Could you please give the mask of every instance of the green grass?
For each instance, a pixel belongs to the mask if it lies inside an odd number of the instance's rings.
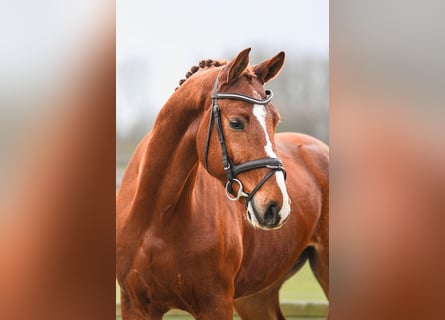
[[[290,279],[285,283],[280,291],[280,301],[327,301],[323,291],[313,275],[308,263],[306,263],[299,272]]]

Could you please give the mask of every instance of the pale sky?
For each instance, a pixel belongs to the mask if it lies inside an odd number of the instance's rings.
[[[156,114],[171,94],[179,81],[189,69],[201,59],[214,58],[230,59],[234,56],[221,56],[230,52],[234,55],[246,47],[252,47],[251,55],[255,55],[255,46],[270,48],[270,57],[282,50],[289,54],[328,56],[329,42],[329,2],[325,0],[276,0],[272,1],[260,0],[251,1],[231,0],[227,1],[195,0],[184,1],[176,0],[163,1],[117,0],[116,4],[117,16],[117,125],[119,130],[124,130],[140,117],[149,114]],[[131,60],[137,60],[144,69],[141,76],[145,80],[144,85],[121,86],[119,66]],[[255,64],[261,61],[250,61]]]

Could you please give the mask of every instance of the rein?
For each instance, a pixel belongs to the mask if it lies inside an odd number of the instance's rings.
[[[208,171],[208,153],[212,126],[214,121],[220,145],[221,145],[223,166],[227,176],[227,180],[225,188],[228,199],[233,201],[237,201],[242,197],[246,197],[246,206],[263,184],[277,171],[282,171],[286,179],[286,172],[280,159],[270,157],[247,161],[239,164],[234,164],[228,153],[224,137],[221,120],[220,109],[218,103],[218,99],[226,99],[239,100],[253,104],[266,105],[272,100],[273,94],[271,90],[265,90],[266,96],[264,99],[257,99],[243,94],[233,93],[218,93],[217,89],[218,85],[218,75],[214,84],[212,95],[212,104],[205,149],[204,154],[204,166]],[[269,168],[270,170],[249,194],[244,192],[242,182],[235,177],[242,172],[253,170],[260,168]],[[239,187],[237,195],[233,197],[233,189],[232,185],[235,181]]]

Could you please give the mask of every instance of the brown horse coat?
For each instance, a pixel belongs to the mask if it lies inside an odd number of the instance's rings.
[[[246,217],[246,207],[243,200],[232,202],[225,197],[225,176],[221,161],[221,153],[216,134],[211,132],[208,172],[201,164],[209,117],[210,95],[215,78],[220,77],[220,90],[264,96],[262,85],[278,73],[284,63],[284,52],[256,66],[248,67],[248,50],[244,50],[231,62],[221,66],[203,68],[184,82],[165,104],[158,116],[153,129],[139,144],[128,165],[117,196],[117,276],[121,289],[122,319],[161,319],[163,314],[172,308],[184,309],[198,319],[233,319],[233,305],[243,319],[284,319],[278,304],[278,291],[282,283],[309,258],[315,275],[328,296],[328,192],[328,147],[316,139],[303,134],[291,133],[273,134],[280,116],[272,105],[265,106],[267,131],[272,142],[272,149],[282,161],[287,172],[286,186],[291,210],[288,220],[272,231],[253,227]],[[265,131],[258,135],[260,127],[251,113],[252,107],[244,102],[220,101],[225,137],[229,152],[236,162],[264,157]],[[278,178],[266,181],[255,196],[254,206],[260,216],[272,199],[281,209],[285,197],[277,184]],[[239,174],[246,190],[251,190],[266,172],[266,167]],[[244,132],[231,130],[227,121],[234,115],[245,120],[246,126]]]

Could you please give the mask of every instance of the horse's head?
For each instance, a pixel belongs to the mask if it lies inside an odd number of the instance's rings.
[[[285,183],[286,173],[280,160],[277,155],[274,139],[275,130],[280,118],[279,113],[271,103],[272,92],[263,88],[263,84],[275,77],[282,68],[284,61],[284,52],[281,52],[272,58],[254,66],[249,66],[249,55],[250,49],[245,49],[235,58],[225,65],[219,68],[216,77],[212,77],[212,92],[208,92],[208,98],[211,94],[211,104],[206,112],[198,132],[197,141],[197,147],[200,160],[209,173],[222,181],[225,185],[227,196],[230,200],[238,200],[245,201],[248,221],[254,226],[266,229],[274,229],[279,227],[288,219],[290,212],[290,201]]]

